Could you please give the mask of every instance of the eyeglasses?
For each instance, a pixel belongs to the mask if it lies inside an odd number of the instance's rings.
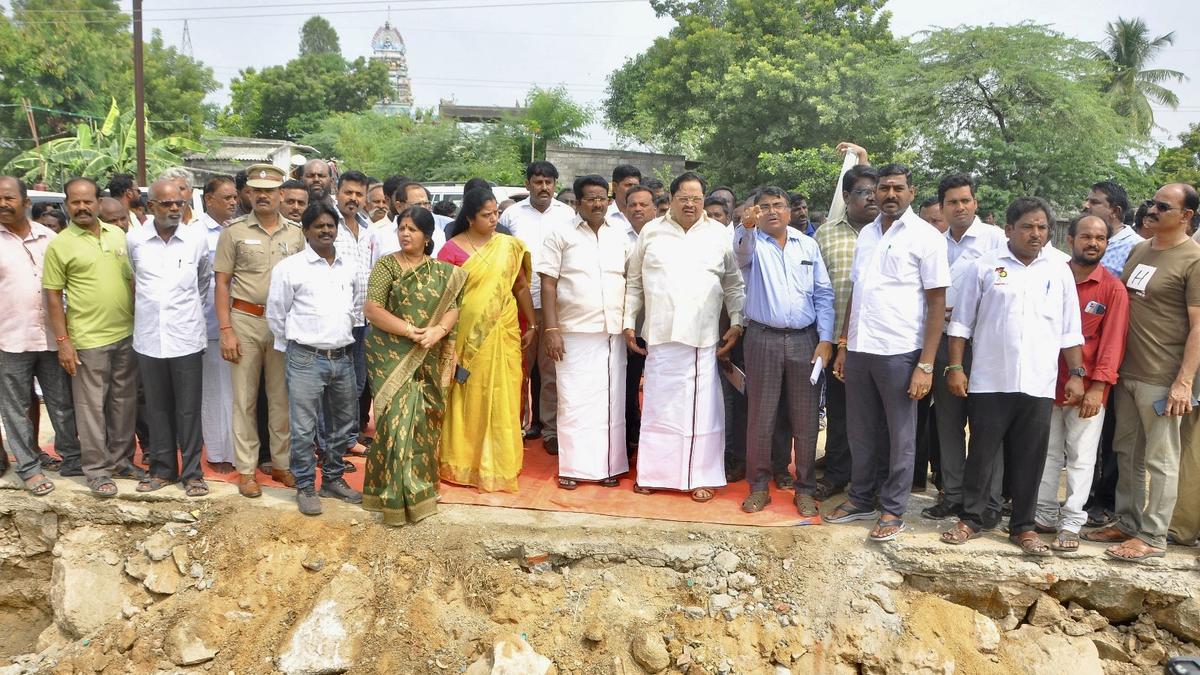
[[[610,200],[608,196],[599,196],[597,197],[585,197],[580,200],[585,203],[599,204],[606,203]]]
[[[152,203],[156,203],[169,208],[176,207],[181,208],[188,203],[184,200],[151,200]]]
[[[682,204],[687,205],[701,204],[705,198],[697,196],[698,197],[679,197],[674,198]]]
[[[1148,209],[1152,207],[1162,214],[1178,208],[1164,202],[1153,200],[1147,200],[1142,204]]]
[[[873,195],[875,191],[875,188],[857,188],[850,191],[851,194],[856,196],[863,197]]]
[[[773,210],[778,211],[790,211],[790,206],[785,202],[775,202],[773,203],[762,204],[758,207],[763,211]]]

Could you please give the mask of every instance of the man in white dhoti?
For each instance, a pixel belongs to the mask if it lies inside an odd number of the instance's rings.
[[[541,279],[543,345],[547,357],[555,363],[557,389],[558,487],[575,490],[579,481],[598,481],[603,487],[617,487],[619,476],[628,472],[625,422],[626,346],[621,333],[625,295],[625,262],[632,245],[623,227],[616,227],[607,220],[608,183],[601,175],[585,175],[574,180],[578,216],[572,227],[550,229],[545,235],[536,270]]]
[[[724,470],[724,412],[717,363],[734,346],[743,329],[744,284],[735,258],[728,228],[704,214],[705,180],[693,172],[684,172],[670,186],[671,201],[668,214],[644,226],[628,262],[624,314],[624,333],[629,350],[647,354],[635,492],[646,493],[658,489],[688,490],[697,502],[714,498],[716,488],[726,485]],[[718,341],[717,327],[723,302],[732,325]],[[642,331],[648,349],[637,346],[635,328],[644,308]]]
[[[205,458],[212,468],[220,472],[229,473],[235,472],[232,426],[232,406],[233,396],[230,364],[221,357],[219,323],[214,311],[214,284],[209,286],[203,307],[206,316],[207,346],[203,355],[201,423]],[[227,176],[217,176],[208,181],[202,190],[206,211],[190,223],[188,227],[202,229],[207,239],[210,262],[215,258],[217,240],[226,223],[236,215],[238,194],[234,180]]]

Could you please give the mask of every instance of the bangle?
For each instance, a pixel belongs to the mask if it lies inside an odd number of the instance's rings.
[[[61,343],[65,341],[70,339],[69,335],[65,335],[60,337],[56,337],[56,341],[57,343]]]
[[[945,377],[951,371],[960,371],[965,370],[961,364],[953,364],[945,367],[943,374]]]
[[[223,331],[228,330],[232,330],[232,326],[223,326],[218,330]]]
[[[549,327],[551,328],[547,328],[543,329],[543,333],[544,332],[560,331],[561,330],[557,327]]]

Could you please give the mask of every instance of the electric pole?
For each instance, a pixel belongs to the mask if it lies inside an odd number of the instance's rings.
[[[140,186],[146,186],[145,110],[143,69],[142,0],[133,0],[132,4],[133,18],[133,48],[134,70],[136,137],[136,147],[137,179]]]

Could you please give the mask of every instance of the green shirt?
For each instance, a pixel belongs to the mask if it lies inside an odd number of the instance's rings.
[[[96,237],[73,222],[61,234],[52,240],[45,254],[42,282],[44,289],[65,291],[67,299],[67,321],[68,333],[76,349],[87,349],[111,345],[133,334],[133,317],[132,270],[126,252],[125,232],[114,226],[102,222],[100,236]]]

